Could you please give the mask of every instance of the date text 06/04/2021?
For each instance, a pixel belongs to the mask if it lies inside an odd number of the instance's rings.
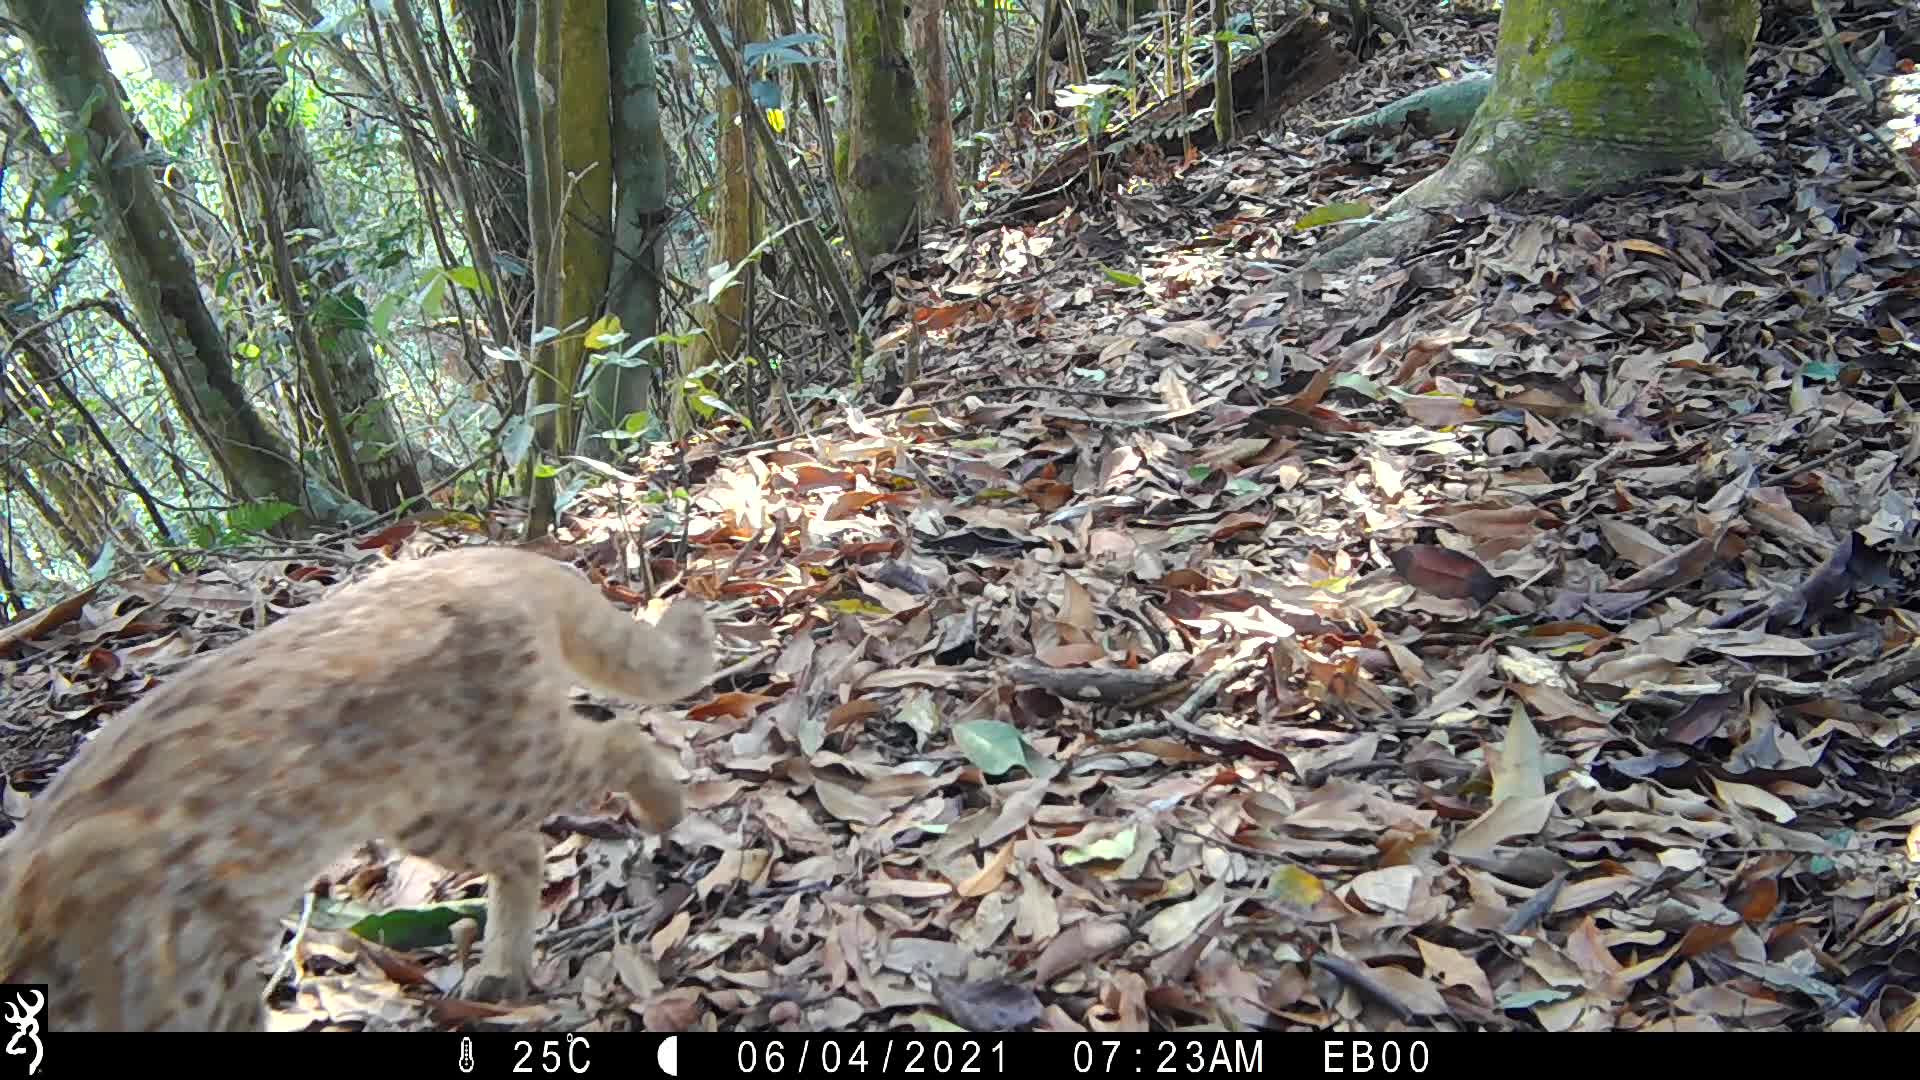
[[[1012,1040],[955,1037],[915,1038],[814,1035],[809,1037],[742,1040],[734,1045],[733,1065],[741,1077],[814,1074],[883,1075],[1006,1075],[1012,1069],[1020,1072],[1069,1070],[1074,1075],[1128,1075],[1254,1076],[1266,1071],[1266,1038],[1219,1035],[1197,1038],[1136,1036],[1125,1038],[1027,1036]],[[1402,1041],[1375,1037],[1357,1040],[1315,1039],[1322,1073],[1423,1074],[1429,1069],[1429,1048],[1423,1040]]]

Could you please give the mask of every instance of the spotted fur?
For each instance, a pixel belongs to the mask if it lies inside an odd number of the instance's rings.
[[[546,848],[538,822],[609,790],[627,792],[653,829],[668,830],[683,817],[683,790],[653,741],[630,718],[595,724],[569,708],[572,684],[644,704],[677,701],[704,685],[714,670],[714,630],[699,604],[682,600],[651,625],[622,612],[572,568],[539,554],[507,548],[469,548],[394,564],[223,649],[204,654],[113,720],[35,800],[26,820],[0,843],[0,982],[47,982],[49,1030],[250,1030],[264,1026],[260,957],[275,944],[279,921],[332,860],[368,840],[383,839],[430,861],[489,874],[489,911],[480,959],[462,985],[467,996],[504,1001],[528,994]]]

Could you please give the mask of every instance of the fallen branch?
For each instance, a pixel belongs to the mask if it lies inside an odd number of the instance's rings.
[[[1109,743],[1156,736],[1173,729],[1204,744],[1218,744],[1240,741],[1205,731],[1192,723],[1193,717],[1215,697],[1222,688],[1242,674],[1256,662],[1257,647],[1251,646],[1241,650],[1234,658],[1217,666],[1200,681],[1177,708],[1165,718],[1108,730],[1100,734],[1099,741]]]
[[[1039,687],[1064,698],[1082,701],[1129,702],[1183,681],[1182,676],[1137,669],[1084,667],[1054,668],[1034,660],[1020,659],[1009,662],[1006,673],[1017,684]]]

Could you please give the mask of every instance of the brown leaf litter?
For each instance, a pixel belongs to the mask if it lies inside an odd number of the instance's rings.
[[[1468,213],[1420,259],[1290,294],[1270,284],[1311,245],[1285,225],[1328,200],[1383,201],[1444,161],[1447,143],[1413,135],[1333,151],[1303,131],[1270,132],[1115,200],[1109,222],[1079,213],[928,237],[920,260],[896,267],[895,324],[926,335],[926,373],[895,401],[843,406],[778,445],[700,447],[687,520],[654,520],[638,481],[608,484],[568,514],[572,549],[637,592],[665,578],[731,610],[729,669],[690,709],[653,718],[688,770],[690,817],[667,843],[639,839],[615,801],[553,823],[541,1001],[512,1011],[455,1002],[457,930],[412,949],[371,945],[340,925],[372,911],[423,911],[479,893],[481,884],[374,848],[347,856],[309,917],[281,1002],[287,1025],[725,1029],[1911,1029],[1919,1027],[1920,703],[1914,320],[1920,296],[1914,193],[1859,148],[1856,111],[1797,16],[1772,11],[1749,77],[1754,121],[1777,166],[1679,173],[1578,203],[1520,203]],[[311,599],[372,558],[460,539],[458,528],[421,520],[379,538],[107,588],[0,637],[11,814],[89,729],[190,655]],[[1322,120],[1353,114],[1430,80],[1438,57],[1489,52],[1484,25],[1394,55],[1407,81],[1381,87],[1371,66],[1310,103]],[[1870,75],[1890,11],[1864,10],[1852,48]]]

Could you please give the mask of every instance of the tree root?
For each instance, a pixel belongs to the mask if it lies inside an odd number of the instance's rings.
[[[1400,260],[1450,224],[1448,211],[1477,202],[1502,198],[1518,190],[1518,185],[1506,180],[1485,151],[1471,151],[1453,158],[1448,164],[1403,192],[1372,218],[1352,226],[1329,245],[1319,251],[1293,276],[1295,280],[1306,274],[1344,271],[1370,259]]]

